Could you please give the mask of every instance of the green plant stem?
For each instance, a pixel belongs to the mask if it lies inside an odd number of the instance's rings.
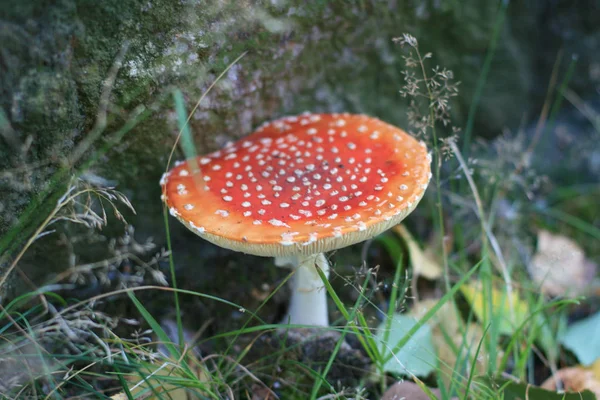
[[[316,379],[311,395],[311,400],[315,400],[317,398],[318,392],[323,382],[326,381],[326,377],[332,366],[336,356],[340,349],[345,339],[348,329],[346,329],[351,323],[355,318],[361,302],[364,296],[358,296],[346,325],[342,332],[326,365],[324,369],[320,374],[322,379]],[[367,288],[369,283],[370,278],[370,274],[367,274],[364,282],[362,286],[363,288]],[[320,275],[322,279],[329,279],[320,270]]]
[[[171,279],[172,289],[177,289],[177,285],[174,261],[169,226],[168,214],[166,204],[163,208],[163,217],[165,225],[167,248],[169,252],[169,267]],[[180,349],[183,349],[185,345],[184,339],[182,318],[181,316],[179,298],[179,293],[175,290],[173,294],[174,296],[174,302],[176,313],[176,321],[178,329],[178,340]]]

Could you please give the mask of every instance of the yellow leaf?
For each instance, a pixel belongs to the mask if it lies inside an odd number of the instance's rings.
[[[529,314],[529,309],[528,304],[521,299],[517,292],[507,293],[506,290],[500,290],[494,287],[492,289],[491,298],[489,294],[484,293],[481,282],[464,284],[460,289],[462,293],[470,304],[477,317],[485,327],[493,320],[497,325],[497,328],[500,333],[510,335],[525,322]],[[491,299],[491,313],[489,301],[490,301]]]
[[[393,229],[405,242],[407,247],[414,276],[422,276],[429,280],[433,280],[438,278],[442,275],[443,271],[442,267],[423,251],[404,225],[398,224]]]
[[[600,359],[598,359],[590,366],[589,367],[589,368],[593,373],[596,379],[598,379],[600,382]]]

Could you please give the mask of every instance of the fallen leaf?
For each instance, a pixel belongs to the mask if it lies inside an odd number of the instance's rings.
[[[443,270],[441,266],[432,257],[422,250],[418,244],[404,225],[400,224],[392,228],[405,242],[407,247],[414,276],[422,276],[430,280],[434,280],[442,276]]]
[[[407,375],[412,375],[424,377],[428,375],[434,370],[436,363],[436,356],[431,337],[431,328],[427,325],[423,325],[416,332],[406,343],[403,347],[396,352],[384,365],[384,371]],[[387,327],[388,321],[384,321],[378,328],[377,333],[377,337],[381,345],[380,351],[383,358],[389,357],[392,350],[417,322],[415,318],[411,316],[403,314],[393,314],[391,323],[389,321],[389,335],[387,341],[385,339],[385,331]]]
[[[381,400],[430,400],[431,398],[420,386],[415,383],[406,381],[396,383],[386,390]],[[441,398],[441,393],[439,389],[429,389],[436,399]],[[457,399],[456,397],[452,397],[451,400]]]
[[[528,268],[530,274],[534,282],[540,286],[542,292],[554,296],[576,296],[584,294],[588,291],[590,284],[596,273],[596,265],[585,258],[584,252],[578,244],[569,238],[561,235],[557,235],[541,229],[538,233],[537,250]]]
[[[564,335],[559,339],[562,344],[576,355],[580,363],[586,366],[592,365],[597,359],[600,359],[600,311],[590,316],[574,323],[567,328]]]
[[[550,390],[557,390],[557,381],[562,382],[561,387],[568,392],[578,392],[586,390],[593,392],[596,396],[600,396],[600,367],[600,360],[596,362],[597,366],[588,368],[581,366],[569,367],[558,370],[556,374],[547,379],[540,387]]]
[[[465,284],[461,286],[460,290],[470,304],[475,314],[484,326],[488,325],[491,319],[497,319],[497,328],[501,334],[510,335],[525,322],[529,314],[529,309],[528,304],[521,299],[515,290],[509,294],[504,288],[500,290],[494,287],[491,294],[492,308],[494,315],[490,317],[489,313],[488,294],[484,294],[481,282],[478,281]]]
[[[522,299],[517,291],[513,290],[511,293],[507,293],[506,287],[498,288],[492,286],[491,293],[491,316],[490,313],[490,306],[488,303],[490,295],[484,292],[481,282],[475,281],[461,286],[460,290],[470,304],[482,327],[490,325],[493,321],[495,329],[501,334],[510,336],[525,323],[530,328],[535,328],[539,329],[539,334],[537,340],[540,345],[551,359],[554,359],[556,355],[556,336],[550,328],[548,324],[541,314],[531,315],[531,311],[527,302]]]
[[[275,400],[276,398],[271,390],[262,385],[257,384],[253,384],[251,390],[252,395],[251,400]]]

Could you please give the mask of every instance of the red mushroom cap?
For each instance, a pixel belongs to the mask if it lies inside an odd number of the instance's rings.
[[[255,255],[270,256],[308,255],[340,248],[371,238],[403,220],[416,206],[422,197],[429,181],[431,156],[427,152],[425,144],[416,140],[400,129],[369,116],[346,114],[304,114],[299,116],[287,117],[263,125],[252,134],[213,153],[180,163],[162,177],[163,198],[172,214],[198,235],[220,246]]]

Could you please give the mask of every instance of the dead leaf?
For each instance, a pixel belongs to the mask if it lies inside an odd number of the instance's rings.
[[[401,224],[394,226],[393,231],[397,233],[405,242],[407,247],[414,276],[422,276],[427,279],[434,280],[438,278],[442,275],[443,271],[442,267],[434,260],[432,256],[423,251],[407,229]]]
[[[570,392],[579,392],[587,389],[594,393],[597,397],[600,396],[600,360],[597,360],[591,367],[585,367],[581,366],[569,367],[558,370],[556,374],[545,381],[541,386],[542,388],[550,390],[557,390],[557,381],[561,380],[563,389]]]
[[[254,384],[251,389],[252,391],[252,395],[251,400],[273,400],[277,399],[273,396],[273,392],[269,389],[264,386],[258,384]]]
[[[571,239],[561,235],[556,235],[541,229],[538,233],[538,241],[537,250],[528,268],[534,282],[538,284],[544,293],[555,296],[576,296],[585,294],[596,273],[596,265],[585,258],[585,254],[579,245]]]
[[[429,400],[432,398],[424,391],[423,391],[419,385],[412,382],[404,381],[402,382],[398,382],[391,386],[384,394],[381,400]],[[441,399],[441,393],[439,389],[429,389],[437,399]],[[457,397],[453,397],[450,399],[458,399]]]

